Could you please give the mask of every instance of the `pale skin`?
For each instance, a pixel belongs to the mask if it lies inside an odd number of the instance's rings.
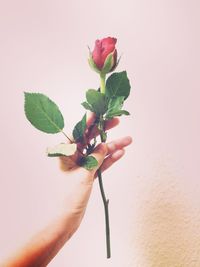
[[[78,228],[83,218],[96,176],[96,172],[99,167],[101,167],[102,172],[109,168],[125,154],[125,147],[131,144],[132,140],[130,136],[126,136],[114,141],[104,144],[98,145],[92,154],[98,160],[98,166],[94,169],[90,171],[76,165],[74,165],[72,169],[69,170],[67,166],[64,158],[60,158],[60,166],[63,171],[70,172],[75,172],[79,178],[78,182],[72,193],[68,198],[69,201],[63,200],[66,208],[63,209],[56,218],[47,225],[43,230],[38,233],[26,244],[15,253],[9,257],[9,259],[0,264],[1,267],[43,267],[48,265],[48,264],[75,232]],[[115,118],[106,123],[106,129],[108,130],[119,124],[119,119]],[[94,120],[94,114],[88,114],[87,124],[88,128]],[[97,129],[93,129],[92,133],[87,138],[89,140],[98,135]],[[80,149],[84,148],[80,145]]]

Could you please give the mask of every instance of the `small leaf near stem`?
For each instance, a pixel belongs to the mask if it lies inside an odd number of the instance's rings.
[[[114,73],[108,77],[107,81],[106,82],[106,96],[109,98],[124,96],[125,101],[128,97],[130,93],[131,86],[129,80],[127,76],[127,72],[125,71],[121,71],[123,72]]]
[[[76,143],[77,142],[81,142],[85,143],[85,138],[86,122],[86,112],[83,117],[75,126],[73,130],[73,137]]]
[[[91,156],[85,156],[87,157],[83,157],[80,161],[79,163],[80,165],[81,166],[87,169],[87,170],[91,170],[97,166],[98,166],[98,162],[95,157]]]
[[[93,111],[97,116],[105,114],[108,108],[108,104],[106,100],[105,94],[93,89],[88,89],[86,93],[86,98],[87,102],[91,107]]]

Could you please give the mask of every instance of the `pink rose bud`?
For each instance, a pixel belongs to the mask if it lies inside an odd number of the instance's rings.
[[[110,72],[114,70],[117,65],[117,51],[115,47],[117,40],[116,38],[115,38],[108,37],[100,40],[96,40],[94,49],[92,53],[90,52],[89,64],[96,72],[105,74]]]

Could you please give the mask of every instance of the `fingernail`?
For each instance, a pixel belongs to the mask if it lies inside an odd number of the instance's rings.
[[[128,145],[132,143],[132,137],[128,136],[125,138],[124,145]]]

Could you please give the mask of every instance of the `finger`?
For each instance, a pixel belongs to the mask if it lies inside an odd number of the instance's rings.
[[[78,155],[77,151],[74,155],[70,156],[60,156],[59,159],[59,165],[61,170],[65,172],[68,172],[73,170],[78,167],[76,163],[78,159]]]
[[[105,122],[105,130],[109,130],[113,128],[118,125],[120,121],[119,118],[114,118]]]
[[[116,151],[112,154],[111,154],[106,158],[101,166],[101,171],[103,172],[109,168],[116,162],[120,159],[122,158],[125,153],[125,150],[124,149],[120,149]],[[95,177],[97,177],[97,173],[96,172]]]
[[[107,154],[110,155],[108,154],[112,154],[116,151],[122,149],[127,146],[131,144],[132,142],[132,138],[130,136],[126,136],[126,137],[121,138],[111,142],[107,143],[107,150],[108,148]]]
[[[94,122],[96,118],[96,117],[95,113],[91,112],[92,111],[87,111],[86,118],[87,116],[86,123],[88,129]]]
[[[98,164],[99,165],[95,167],[96,170],[101,166],[104,160],[107,153],[107,145],[103,143],[100,144],[96,147],[94,151],[91,155],[92,156],[97,160]]]

